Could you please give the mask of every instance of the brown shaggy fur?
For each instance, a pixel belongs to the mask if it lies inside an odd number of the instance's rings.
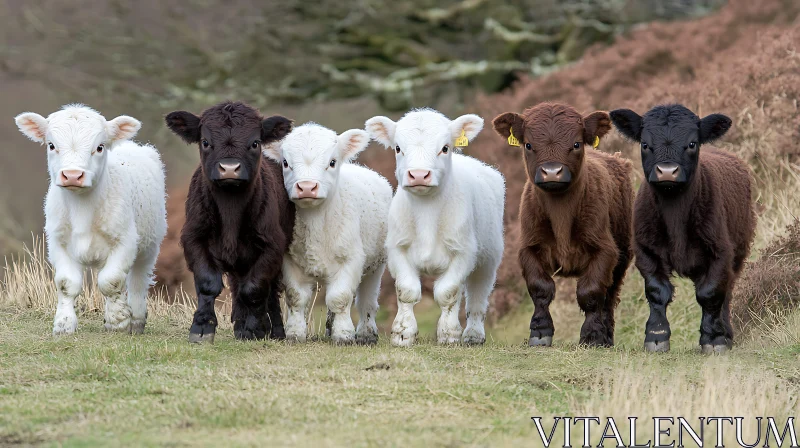
[[[527,175],[520,205],[521,232],[519,258],[525,280],[535,308],[531,323],[531,345],[549,345],[555,332],[549,306],[555,295],[555,284],[552,276],[578,277],[577,300],[586,317],[581,330],[581,344],[613,346],[614,328],[614,311],[619,301],[619,290],[631,258],[631,226],[632,190],[630,179],[631,163],[615,155],[608,155],[592,148],[591,144],[597,136],[601,138],[610,130],[611,123],[607,112],[595,112],[583,118],[573,107],[558,104],[544,103],[528,109],[521,115],[510,113],[499,115],[493,122],[495,131],[506,139],[511,129],[521,144]],[[536,184],[538,174],[545,163],[561,163],[573,178],[565,191],[547,191]]]

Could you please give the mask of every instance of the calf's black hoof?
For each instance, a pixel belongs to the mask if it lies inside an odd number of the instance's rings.
[[[701,353],[705,355],[724,354],[731,350],[730,346],[725,344],[721,345],[703,344],[700,348]]]
[[[255,316],[249,316],[244,320],[238,320],[234,322],[234,334],[236,339],[243,340],[259,340],[266,339],[269,331],[264,322],[259,321]]]
[[[235,338],[241,340],[262,340],[266,339],[267,335],[265,331],[261,330],[242,329],[234,331]]]
[[[644,346],[644,350],[648,352],[670,352],[670,343],[669,339],[664,341],[645,341]]]
[[[285,331],[283,327],[277,327],[273,326],[270,333],[270,337],[271,339],[280,340],[285,340],[286,336]]]
[[[579,344],[589,347],[613,347],[613,339],[608,338],[605,332],[595,331],[587,332],[580,337]]]
[[[529,346],[533,347],[538,346],[548,347],[552,346],[552,336],[546,336],[538,337],[534,336],[529,338]]]
[[[188,340],[190,343],[203,344],[213,344],[215,335],[215,333],[203,333],[205,334],[197,333],[190,333]]]

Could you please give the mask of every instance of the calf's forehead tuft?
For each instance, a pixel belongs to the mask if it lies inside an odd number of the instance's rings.
[[[284,138],[283,142],[283,146],[288,149],[319,150],[327,149],[336,142],[337,134],[332,130],[313,122],[309,122],[293,129],[291,133]]]
[[[697,127],[700,121],[699,117],[687,108],[679,104],[670,104],[657,106],[648,111],[643,117],[643,128],[666,127],[682,127],[686,126],[693,127]]]
[[[48,131],[55,140],[59,141],[63,138],[76,138],[80,141],[89,140],[93,140],[98,134],[106,131],[106,121],[104,117],[96,111],[88,107],[81,105],[68,105],[49,115],[47,119],[48,123]]]
[[[224,102],[206,109],[202,114],[200,120],[201,126],[211,128],[230,127],[228,128],[245,126],[252,127],[260,127],[263,118],[256,109],[242,102]]]
[[[527,109],[523,113],[523,118],[526,122],[526,124],[538,121],[552,121],[557,120],[576,124],[582,126],[583,119],[580,113],[574,108],[568,105],[557,103],[542,103]]]
[[[78,103],[64,105],[61,109],[49,115],[48,120],[51,124],[55,124],[58,122],[71,121],[80,121],[93,122],[91,121],[105,122],[105,118],[97,111],[87,106]]]
[[[397,136],[404,136],[407,138],[430,138],[436,135],[444,134],[449,135],[449,128],[450,120],[445,116],[439,112],[428,108],[422,109],[415,109],[405,114],[397,123]]]
[[[535,138],[548,139],[553,138],[559,140],[568,140],[571,144],[575,136],[583,132],[583,118],[579,112],[571,106],[558,103],[542,103],[525,110],[522,114],[526,130],[532,134]]]

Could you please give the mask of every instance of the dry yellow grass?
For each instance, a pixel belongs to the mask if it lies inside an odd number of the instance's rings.
[[[0,307],[33,310],[48,313],[55,313],[57,292],[53,279],[53,269],[47,259],[45,242],[41,236],[33,235],[31,246],[23,243],[22,251],[18,256],[6,257],[0,299]],[[168,299],[163,290],[155,289],[148,298],[148,316],[166,317],[188,328],[196,307],[196,300],[185,291],[181,289]],[[102,314],[105,305],[104,299],[97,286],[95,272],[89,269],[84,277],[84,286],[81,294],[76,301],[76,312],[80,314],[93,313]],[[220,316],[220,329],[230,328],[230,296],[225,296],[217,300],[217,311]]]
[[[656,360],[645,361],[628,359],[609,370],[607,375],[593,383],[593,393],[586,401],[572,397],[571,405],[577,415],[613,417],[626,441],[630,432],[629,416],[638,416],[637,433],[647,435],[637,441],[644,443],[654,435],[652,417],[685,417],[697,434],[705,427],[703,438],[708,446],[713,446],[717,436],[715,423],[702,424],[697,417],[727,416],[744,418],[742,426],[745,441],[751,443],[761,434],[763,445],[766,420],[759,429],[756,417],[774,417],[782,430],[788,416],[795,417],[798,410],[798,388],[787,386],[785,379],[779,378],[780,373],[772,370],[754,372],[750,366],[743,366],[728,358],[713,357],[695,360],[693,364],[668,371]],[[737,446],[733,424],[724,424],[723,440],[732,446]],[[662,437],[665,444],[677,439],[678,425],[676,420],[673,424],[666,423],[661,428],[671,428],[671,437]],[[599,440],[602,428],[596,431],[595,445]],[[693,446],[687,433],[684,438]],[[795,368],[792,373],[796,375],[800,371]]]

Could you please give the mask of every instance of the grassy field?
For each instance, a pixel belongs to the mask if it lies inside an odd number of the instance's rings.
[[[704,357],[695,352],[699,315],[687,284],[681,286],[670,315],[673,322],[673,352],[651,356],[640,350],[646,307],[643,297],[636,298],[637,278],[633,275],[621,306],[616,349],[590,349],[577,346],[578,307],[565,300],[554,305],[557,344],[551,349],[532,349],[525,346],[529,310],[524,308],[493,327],[485,347],[435,346],[431,324],[423,326],[421,342],[410,350],[391,347],[385,334],[376,347],[334,347],[323,341],[294,345],[281,342],[242,342],[234,340],[229,322],[221,326],[215,345],[194,346],[185,341],[192,308],[181,304],[152,306],[146,334],[138,337],[102,331],[102,315],[84,301],[78,335],[54,339],[51,335],[52,310],[32,306],[25,309],[5,303],[0,309],[0,445],[110,446],[129,445],[214,446],[225,445],[320,446],[539,446],[538,437],[530,417],[566,415],[612,416],[622,423],[627,417],[728,415],[784,417],[797,414],[800,388],[800,313],[778,316],[780,324],[753,331],[727,356]],[[422,304],[420,322],[433,322],[438,309]]]

